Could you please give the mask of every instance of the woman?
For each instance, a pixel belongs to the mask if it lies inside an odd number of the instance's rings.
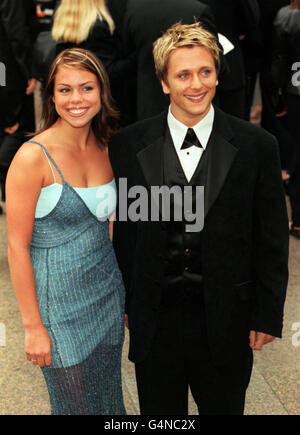
[[[105,218],[111,214],[115,207],[115,185],[107,151],[107,142],[113,132],[117,116],[111,105],[108,79],[101,63],[91,52],[76,48],[63,51],[55,60],[51,68],[45,93],[43,113],[44,127],[31,141],[23,144],[15,156],[8,173],[7,182],[7,210],[8,256],[12,280],[21,312],[25,333],[25,350],[28,360],[41,367],[48,387],[52,414],[125,414],[121,385],[121,355],[124,333],[124,289],[109,235],[109,222]]]
[[[129,119],[128,110],[129,105],[128,98],[124,92],[124,80],[128,79],[132,81],[136,68],[136,60],[135,53],[124,56],[123,51],[123,45],[120,33],[115,27],[115,23],[106,4],[105,0],[62,0],[54,15],[52,30],[52,36],[56,42],[56,54],[64,49],[76,46],[90,50],[101,60],[108,74],[111,86],[112,94],[120,110],[121,116],[121,125],[127,124]]]

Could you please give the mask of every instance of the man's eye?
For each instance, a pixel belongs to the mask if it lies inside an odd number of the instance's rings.
[[[179,75],[180,78],[185,79],[188,77],[188,73],[183,73]]]
[[[202,71],[202,74],[205,76],[209,75],[211,71],[212,70],[206,69]]]

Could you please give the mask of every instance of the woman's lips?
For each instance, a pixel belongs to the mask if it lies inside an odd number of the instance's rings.
[[[72,109],[67,109],[67,112],[73,117],[79,117],[86,113],[88,109],[89,108],[79,108],[75,109],[76,108]]]

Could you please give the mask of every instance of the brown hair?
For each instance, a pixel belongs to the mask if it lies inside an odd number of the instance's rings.
[[[169,56],[172,51],[180,47],[199,46],[207,48],[213,56],[217,73],[218,75],[220,68],[220,49],[217,43],[215,36],[203,28],[199,22],[187,25],[182,25],[180,21],[171,27],[159,38],[153,43],[153,52],[156,74],[159,80],[163,80],[166,81],[168,66]]]
[[[54,92],[54,82],[58,67],[62,65],[71,68],[83,69],[91,72],[96,75],[99,82],[100,88],[101,108],[98,114],[92,119],[91,127],[97,140],[101,146],[106,146],[110,138],[117,129],[118,115],[117,111],[113,106],[108,76],[101,61],[91,52],[87,50],[79,48],[70,48],[62,51],[55,59],[52,64],[44,91],[42,116],[43,122],[43,126],[41,130],[35,134],[41,133],[53,125],[59,117],[57,113],[52,99]]]

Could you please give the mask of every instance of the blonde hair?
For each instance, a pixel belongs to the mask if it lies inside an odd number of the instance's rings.
[[[90,31],[98,17],[101,21],[105,20],[108,24],[111,34],[113,34],[115,27],[114,22],[106,6],[105,0],[62,0],[60,5],[55,13],[52,31],[52,36],[54,40],[62,40],[66,42],[71,42],[79,44],[87,39]]]
[[[169,56],[172,51],[180,47],[195,46],[199,46],[207,48],[213,56],[217,73],[218,75],[220,68],[220,49],[217,43],[215,36],[203,28],[199,22],[195,22],[194,24],[184,25],[179,22],[171,27],[159,38],[153,43],[153,52],[156,74],[159,80],[163,80],[166,81],[168,66]]]

